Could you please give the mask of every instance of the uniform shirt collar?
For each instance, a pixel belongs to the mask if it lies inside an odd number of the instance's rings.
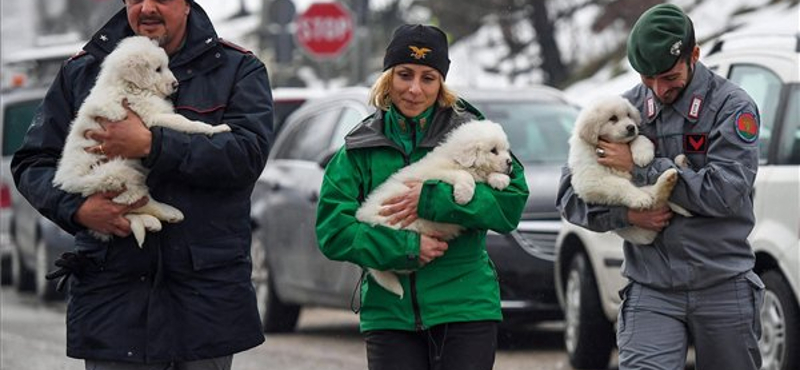
[[[680,96],[680,97],[670,106],[687,120],[692,123],[696,123],[705,105],[706,97],[709,91],[709,82],[712,77],[711,71],[706,68],[702,63],[698,62],[695,65],[694,74],[690,83],[685,89]],[[648,88],[645,99],[644,116],[644,121],[651,124],[665,107],[655,96],[652,90]]]

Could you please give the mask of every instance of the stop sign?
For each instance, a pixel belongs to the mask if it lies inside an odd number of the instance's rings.
[[[306,11],[301,14],[296,21],[296,40],[311,56],[319,59],[334,58],[339,56],[347,47],[352,39],[353,33],[353,21],[349,11],[338,2],[312,3]]]

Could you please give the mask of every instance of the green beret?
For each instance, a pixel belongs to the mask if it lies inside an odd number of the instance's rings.
[[[691,51],[690,47],[693,47],[694,32],[692,22],[679,7],[671,4],[660,4],[651,8],[641,15],[631,30],[627,43],[627,53],[628,59],[633,69],[645,76],[654,76],[665,72],[672,68],[683,54]]]

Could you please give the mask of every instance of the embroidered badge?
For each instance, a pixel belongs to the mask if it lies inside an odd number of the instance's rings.
[[[655,107],[654,100],[651,96],[650,98],[648,98],[646,103],[647,107],[647,114],[648,118],[652,118],[655,114]]]
[[[423,59],[425,59],[426,56],[432,49],[424,47],[409,46],[409,47],[412,51],[412,52],[411,56],[416,59],[418,60]]]
[[[679,40],[677,41],[671,45],[670,50],[670,54],[674,56],[680,56],[681,52],[682,42],[683,41]]]
[[[759,126],[758,120],[754,114],[750,112],[740,112],[737,116],[735,122],[736,127],[735,128],[738,135],[742,140],[748,143],[751,143],[757,140],[758,136]]]
[[[684,134],[684,153],[706,153],[708,145],[707,133],[702,133],[700,134]]]
[[[688,117],[692,119],[697,119],[699,116],[703,101],[700,97],[696,96],[694,96],[691,102],[690,108],[688,113]]]

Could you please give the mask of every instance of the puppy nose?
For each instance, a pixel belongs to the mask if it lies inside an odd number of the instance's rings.
[[[626,128],[629,135],[635,135],[637,132],[636,126],[631,124],[632,125],[628,125]]]
[[[179,84],[179,82],[177,81],[173,81],[172,83],[172,87],[175,91],[178,88]]]

